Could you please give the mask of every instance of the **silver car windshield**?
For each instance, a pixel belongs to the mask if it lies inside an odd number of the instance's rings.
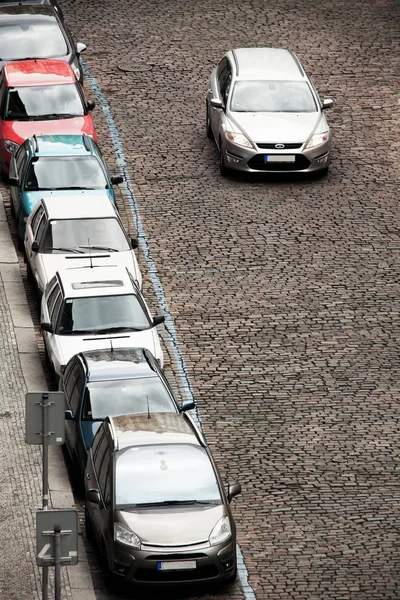
[[[58,322],[56,333],[62,335],[96,334],[129,331],[142,331],[150,328],[150,322],[141,304],[136,296],[132,294],[114,295],[94,297],[66,298]],[[99,287],[105,283],[99,282]]]
[[[315,112],[317,108],[314,98],[307,83],[300,81],[237,81],[234,87],[231,100],[230,109],[233,112]]]
[[[64,157],[35,157],[32,161],[30,165],[25,179],[24,188],[33,191],[41,190],[74,189],[104,189],[108,188],[107,180],[102,167],[98,160],[95,156],[66,156]]]
[[[156,412],[176,412],[176,407],[170,395],[160,379],[156,377],[146,377],[142,378],[120,379],[110,381],[90,382],[87,388],[84,401],[82,419],[89,420],[104,419],[107,415],[114,416],[137,413]]]
[[[201,448],[187,444],[163,444],[146,446],[132,447],[122,451],[117,455],[116,466],[116,507],[152,504],[196,501],[222,503],[215,473],[205,450]]]
[[[84,116],[84,108],[82,100],[75,83],[68,84],[37,86],[26,86],[15,88],[10,88],[7,96],[5,114],[7,120],[46,119],[55,119],[65,117]]]
[[[69,253],[84,254],[86,253],[97,254],[101,251],[107,251],[114,252],[131,250],[130,249],[127,239],[117,219],[113,218],[107,218],[99,219],[94,218],[92,219],[73,219],[51,220],[48,224],[44,237],[40,245],[40,251],[44,254],[60,253],[65,254]]]
[[[56,19],[43,16],[39,18],[32,16],[12,15],[13,22],[1,22],[0,49],[0,56],[2,60],[16,60],[30,58],[47,58],[64,56],[68,54],[68,49],[66,41],[63,34],[58,25]]]

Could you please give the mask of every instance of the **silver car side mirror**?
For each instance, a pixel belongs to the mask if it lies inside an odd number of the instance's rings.
[[[210,101],[211,106],[216,109],[223,109],[224,107],[223,103],[220,99],[216,98],[212,98]]]
[[[86,50],[87,48],[86,44],[82,43],[83,42],[78,42],[76,45],[76,50],[77,54],[80,54]]]
[[[325,100],[324,98],[322,105],[322,109],[324,109],[331,108],[333,105],[333,100],[328,98],[326,98]]]
[[[241,493],[241,484],[237,482],[230,482],[228,485],[228,490],[227,497],[229,504],[233,498]]]

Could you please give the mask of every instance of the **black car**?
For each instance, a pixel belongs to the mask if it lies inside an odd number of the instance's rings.
[[[83,71],[79,59],[80,53],[87,49],[84,43],[75,43],[71,33],[60,17],[55,7],[48,5],[31,5],[26,4],[10,5],[0,3],[0,68],[6,63],[17,60],[47,58],[63,60],[69,63],[72,67],[78,80],[82,83],[83,79]]]
[[[53,6],[60,18],[63,19],[63,13],[61,8],[57,1],[58,0],[0,0],[0,6],[24,5],[48,5]]]
[[[67,364],[59,383],[59,389],[65,393],[66,405],[66,446],[73,461],[83,474],[87,459],[87,453],[95,434],[105,417],[136,413],[172,412],[176,413],[194,408],[194,401],[187,401],[179,405],[167,380],[151,352],[142,348],[119,348],[113,349],[86,351],[73,356]]]

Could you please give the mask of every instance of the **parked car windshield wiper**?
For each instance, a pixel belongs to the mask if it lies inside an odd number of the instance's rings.
[[[46,114],[40,115],[35,116],[35,119],[41,120],[52,119],[59,119],[72,118],[82,116],[82,115],[71,114],[65,113],[50,113]]]
[[[51,250],[63,251],[68,252],[83,254],[85,253],[77,248],[61,247],[55,247],[51,246],[47,247],[47,246],[44,248]]]
[[[125,326],[117,326],[113,327],[110,327],[97,330],[96,329],[96,333],[102,334],[107,333],[111,333],[127,331],[142,331],[145,329]]]
[[[130,505],[123,505],[120,507],[118,507],[118,510],[122,510],[130,508],[137,508],[163,506],[171,506],[178,505],[187,506],[199,504],[202,505],[216,505],[221,503],[216,500],[207,500],[203,501],[195,500],[166,500],[166,501],[143,503],[139,503]]]
[[[56,333],[60,335],[73,335],[92,334],[96,334],[97,332],[96,330],[86,329],[60,329],[60,327]]]
[[[118,252],[118,249],[110,247],[104,246],[95,246],[81,245],[77,246],[80,248],[90,249],[103,250],[105,250],[111,252]]]

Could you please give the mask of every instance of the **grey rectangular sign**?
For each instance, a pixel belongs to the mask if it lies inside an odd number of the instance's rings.
[[[26,394],[25,411],[25,433],[26,443],[31,444],[43,444],[43,436],[47,433],[48,443],[55,445],[64,443],[65,435],[65,398],[63,392],[29,392]],[[47,410],[47,427],[48,431],[43,432],[43,411]]]
[[[76,565],[78,562],[78,512],[74,509],[66,509],[64,510],[40,510],[36,512],[36,557],[38,566],[42,566],[47,565],[51,566],[55,565],[55,530],[60,530],[60,563],[63,565]]]

